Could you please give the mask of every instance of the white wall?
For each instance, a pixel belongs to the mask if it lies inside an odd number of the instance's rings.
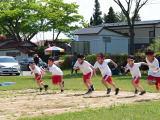
[[[20,56],[16,56],[17,61],[18,60],[23,58],[27,58],[28,56],[28,55],[23,53],[18,50],[12,49],[2,49],[4,50],[0,50],[0,56],[6,56],[7,54],[7,52],[20,52]]]
[[[116,33],[110,31],[104,30],[103,30],[98,34],[100,35],[79,35],[79,41],[90,41],[90,53],[92,54],[101,53],[118,54],[128,54],[128,38]],[[105,43],[105,40],[104,42],[103,37],[110,37],[111,41],[109,44],[109,42]]]

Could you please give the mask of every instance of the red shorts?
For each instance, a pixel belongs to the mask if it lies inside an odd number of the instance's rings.
[[[87,80],[90,80],[92,76],[92,73],[91,72],[85,75],[83,75],[84,84],[85,82],[86,84]]]
[[[111,76],[106,75],[103,77],[103,81],[104,80],[109,83],[112,83],[112,79]]]
[[[148,80],[155,80],[156,81],[155,86],[156,84],[156,89],[159,90],[160,88],[159,89],[160,81],[160,77],[156,77],[149,75],[148,78]]]
[[[53,75],[52,78],[52,82],[53,84],[57,84],[62,82],[62,75]]]
[[[135,84],[139,84],[140,81],[140,77],[135,77],[134,76],[133,81]]]
[[[37,73],[33,74],[35,75],[36,79],[38,82],[42,82],[42,75],[40,75]]]
[[[156,77],[149,75],[148,78],[148,80],[155,80],[157,82],[155,83],[160,83],[160,77]]]

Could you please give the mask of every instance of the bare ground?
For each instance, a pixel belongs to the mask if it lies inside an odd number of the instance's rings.
[[[1,91],[0,94],[0,120],[16,120],[17,118],[34,117],[41,116],[58,114],[68,112],[78,111],[82,110],[86,108],[94,108],[105,107],[113,105],[117,105],[133,103],[142,102],[148,102],[152,100],[160,100],[160,95],[157,93],[148,93],[142,96],[136,95],[136,97],[133,93],[129,92],[120,92],[120,94],[116,96],[113,93],[109,96],[105,94],[105,91],[96,91],[89,95],[83,95],[84,91],[66,91],[62,94],[56,93],[52,91],[48,91],[47,93],[39,93],[35,90],[29,89],[31,90],[15,91]]]

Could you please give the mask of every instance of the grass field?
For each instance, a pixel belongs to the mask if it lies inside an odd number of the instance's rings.
[[[5,82],[16,82],[16,85],[8,86],[0,86],[0,92],[2,105],[8,104],[8,107],[6,106],[7,111],[2,109],[0,111],[0,117],[6,117],[7,118],[8,113],[12,119],[15,120],[16,114],[11,110],[15,107],[22,107],[20,111],[16,110],[20,115],[27,117],[31,116],[26,116],[30,110],[39,112],[39,111],[47,109],[51,109],[55,108],[55,110],[60,108],[64,109],[68,104],[71,108],[72,103],[64,103],[67,102],[72,102],[70,99],[74,100],[72,108],[76,108],[77,105],[82,106],[84,102],[82,101],[88,98],[83,97],[66,97],[67,95],[62,96],[57,94],[52,94],[52,90],[59,90],[58,86],[53,86],[51,82],[51,73],[43,77],[44,82],[48,84],[51,94],[46,94],[39,95],[35,93],[30,93],[24,90],[31,89],[38,89],[36,82],[34,80],[34,76],[0,76],[0,83]],[[160,120],[160,106],[159,102],[152,101],[153,95],[151,99],[149,93],[147,93],[149,102],[145,102],[147,103],[142,102],[137,104],[134,100],[131,105],[126,105],[125,100],[129,101],[135,99],[142,99],[140,100],[147,99],[142,97],[128,98],[123,98],[119,99],[113,96],[115,100],[113,100],[112,96],[108,98],[104,97],[97,97],[89,98],[87,99],[91,102],[85,101],[85,105],[92,105],[92,103],[99,105],[104,104],[108,100],[107,104],[109,102],[113,102],[112,106],[108,108],[101,108],[89,109],[90,107],[84,109],[80,112],[74,112],[74,111],[67,113],[62,112],[63,114],[56,115],[52,116],[54,114],[48,114],[44,116],[43,111],[40,117],[33,116],[33,118],[29,118],[19,119],[20,120],[107,120]],[[70,90],[74,92],[79,91],[83,92],[86,89],[82,79],[82,72],[77,75],[70,75],[70,71],[66,70],[64,74],[63,78],[65,82],[65,90]],[[131,75],[123,75],[121,76],[112,76],[113,80],[122,91],[135,91],[131,83]],[[102,96],[105,89],[101,82],[101,76],[99,75],[92,78],[94,84],[97,90],[104,90],[102,91],[96,91],[101,92]],[[148,86],[146,78],[148,77],[143,74],[140,84],[149,92],[157,92],[154,86]],[[59,101],[63,101],[65,98],[70,100],[63,102],[57,106],[55,105],[58,100],[54,101],[55,98],[58,98]],[[120,101],[125,105],[118,106],[114,105],[114,102],[118,102],[116,101]],[[19,92],[13,91],[9,93],[8,90],[20,90]],[[76,101],[81,101],[81,103],[77,103]],[[44,100],[44,96],[49,96],[47,97]],[[126,94],[132,94],[131,92]],[[5,116],[1,113],[5,113]],[[21,111],[23,107],[23,112]],[[96,93],[96,95],[100,95]],[[48,103],[46,106],[46,102]]]
[[[36,82],[34,80],[34,76],[0,76],[0,82],[16,82],[16,85],[3,87],[2,85],[0,88],[0,90],[15,90],[32,89],[36,89],[37,87]],[[86,90],[85,86],[84,85],[81,76],[82,78],[82,74],[80,73],[77,75],[70,75],[70,71],[64,71],[64,75],[63,78],[65,82],[65,90]],[[133,91],[134,89],[131,83],[131,76],[129,75],[125,75],[127,76],[113,76],[113,80],[121,90],[126,91]],[[96,88],[96,90],[105,90],[104,86],[101,83],[101,76],[99,75],[97,76],[92,78],[94,84]],[[146,78],[147,78],[147,76],[143,76],[140,83],[148,92],[156,92],[154,86],[148,86]],[[47,76],[46,74],[43,78],[46,84],[47,83],[50,87],[50,89],[52,89],[57,90],[58,88],[57,86],[53,86],[51,82],[51,76],[49,73]]]
[[[20,120],[160,120],[160,106],[159,102],[150,102],[146,103],[142,103],[129,105],[113,106],[112,106],[108,108],[95,109],[97,110],[90,109],[79,112],[67,113],[53,116],[33,118],[19,119]]]

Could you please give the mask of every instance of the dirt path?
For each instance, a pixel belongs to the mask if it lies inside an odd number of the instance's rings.
[[[4,91],[0,93],[0,120],[15,120],[18,118],[32,117],[48,115],[60,114],[60,113],[76,111],[82,110],[86,108],[95,108],[108,106],[113,105],[127,104],[137,102],[147,102],[153,100],[160,100],[160,95],[155,93],[148,93],[143,96],[134,96],[134,94],[130,92],[120,92],[120,94],[116,96],[112,94],[109,96],[105,95],[105,91],[97,91],[93,93],[90,95],[81,95],[85,92],[83,91],[67,91],[66,90],[64,94],[61,94],[53,93],[53,91],[49,91],[48,93],[43,93],[39,94],[34,90],[26,90],[22,91]]]

